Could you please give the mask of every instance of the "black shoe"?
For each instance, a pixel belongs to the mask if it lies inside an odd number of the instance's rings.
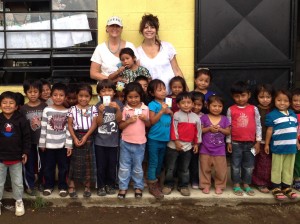
[[[106,194],[111,195],[115,194],[116,192],[114,188],[110,186],[106,185],[108,186],[105,186],[105,188]]]
[[[100,188],[98,188],[97,193],[98,196],[106,196],[106,191],[104,187]]]

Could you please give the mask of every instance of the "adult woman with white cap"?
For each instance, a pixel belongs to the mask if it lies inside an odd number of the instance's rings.
[[[138,58],[138,55],[134,46],[131,42],[129,42],[122,40],[121,36],[123,28],[122,20],[118,16],[113,16],[108,19],[106,27],[106,31],[108,34],[108,40],[98,45],[95,50],[92,56],[91,61],[90,73],[90,77],[98,81],[105,79],[110,79],[114,81],[121,80],[120,75],[125,68],[124,66],[119,66],[120,64],[119,53],[122,48],[128,47],[132,49]]]

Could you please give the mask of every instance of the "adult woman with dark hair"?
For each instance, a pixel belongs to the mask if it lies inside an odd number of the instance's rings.
[[[160,40],[158,34],[159,26],[159,22],[158,17],[151,14],[147,14],[142,17],[142,19],[140,23],[139,32],[143,35],[144,39],[141,45],[137,49],[138,53],[140,57],[140,65],[146,67],[149,71],[153,79],[159,79],[164,82],[168,92],[170,92],[169,87],[169,80],[175,76],[179,76],[183,77],[182,72],[178,65],[176,58],[176,51],[174,47],[170,43]]]
[[[109,79],[115,81],[121,80],[120,75],[124,70],[126,68],[120,64],[119,54],[121,49],[128,47],[132,49],[135,53],[138,60],[138,55],[135,48],[133,44],[124,40],[122,40],[121,36],[123,28],[122,20],[118,16],[113,16],[108,19],[106,27],[106,31],[108,34],[108,40],[98,45],[95,50],[93,54],[91,59],[90,76],[93,79],[100,81],[100,80]]]

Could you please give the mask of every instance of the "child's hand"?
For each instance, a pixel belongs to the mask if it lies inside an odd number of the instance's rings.
[[[116,110],[120,110],[120,109],[119,105],[115,102],[110,102],[109,107],[115,108]]]
[[[194,155],[195,154],[199,153],[198,152],[198,144],[195,144],[193,148]]]
[[[87,140],[86,134],[85,136],[84,135],[80,141],[79,147],[80,146],[81,146],[85,144]]]
[[[169,109],[167,104],[163,102],[162,104],[162,108],[161,111],[165,114],[169,113],[168,112],[168,108]]]
[[[72,149],[68,148],[67,149],[67,157],[71,156],[72,154]]]
[[[128,123],[131,124],[136,122],[138,117],[137,115],[134,115],[132,116],[128,119],[127,120]]]
[[[119,66],[118,72],[121,73],[126,69],[126,66],[121,66],[120,68]]]
[[[25,164],[26,164],[27,160],[27,156],[28,155],[24,154],[22,156],[22,163]]]
[[[219,130],[220,126],[218,125],[211,125],[210,128],[210,132],[215,133],[219,132]]]
[[[143,121],[147,121],[148,119],[146,115],[145,114],[142,114],[138,115],[138,118]]]
[[[105,108],[104,104],[100,104],[98,108],[99,112],[102,113],[104,112]]]
[[[227,151],[230,153],[232,153],[232,145],[233,144],[229,143],[227,145]]]
[[[80,147],[82,145],[80,143],[82,142],[77,138],[75,138],[74,141],[74,143],[76,147]]]
[[[268,154],[269,154],[269,145],[266,144],[264,148],[265,153]]]
[[[259,154],[260,150],[260,142],[256,142],[255,146],[254,144],[255,152],[257,154]]]
[[[182,151],[182,147],[183,147],[181,143],[177,140],[175,140],[175,144],[177,152],[178,151]]]

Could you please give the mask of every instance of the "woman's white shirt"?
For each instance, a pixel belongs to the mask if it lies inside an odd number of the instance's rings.
[[[176,55],[176,51],[174,47],[170,43],[163,41],[161,41],[161,45],[160,50],[157,55],[153,58],[149,58],[144,51],[141,45],[137,49],[140,59],[140,65],[147,68],[149,71],[152,77],[152,79],[159,79],[163,81],[165,83],[166,87],[168,93],[170,93],[169,84],[170,79],[172,79],[175,75],[170,62],[174,57]]]
[[[118,70],[118,69],[117,65],[121,62],[119,58],[120,57],[118,57],[111,53],[107,46],[105,42],[103,42],[97,46],[91,58],[91,61],[101,65],[101,73],[104,75],[108,76]],[[125,47],[131,48],[134,52],[137,60],[139,59],[139,56],[134,45],[130,42],[127,42],[126,40]]]

